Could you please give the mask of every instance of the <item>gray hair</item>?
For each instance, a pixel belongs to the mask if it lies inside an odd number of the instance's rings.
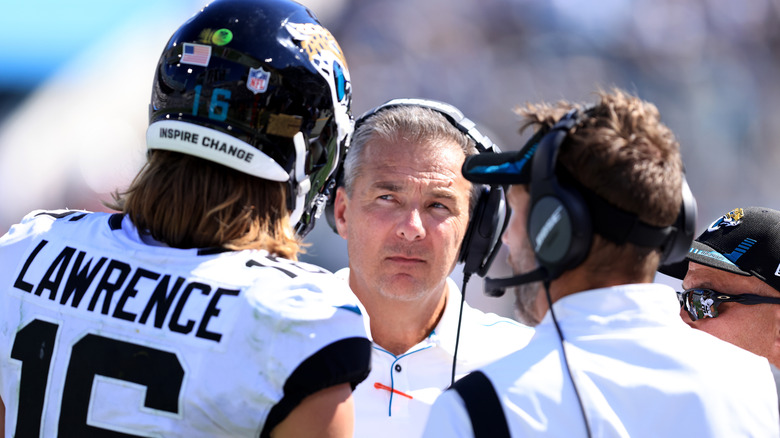
[[[358,120],[344,164],[344,187],[348,196],[351,196],[355,179],[360,175],[364,159],[365,146],[369,141],[380,140],[388,142],[396,142],[401,139],[414,143],[438,141],[450,141],[459,144],[467,157],[478,153],[474,140],[462,132],[448,121],[446,117],[437,111],[429,108],[413,105],[399,105],[384,108],[362,120]],[[476,202],[479,185],[474,184],[470,198],[470,205],[473,209]]]

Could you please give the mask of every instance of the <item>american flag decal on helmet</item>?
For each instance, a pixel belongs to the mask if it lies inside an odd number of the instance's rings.
[[[208,66],[211,55],[211,46],[198,44],[184,43],[183,46],[180,62],[184,64],[189,64],[203,66]]]

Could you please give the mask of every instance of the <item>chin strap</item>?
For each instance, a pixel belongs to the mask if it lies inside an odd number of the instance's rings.
[[[295,149],[295,163],[294,172],[290,177],[291,193],[287,196],[295,196],[295,204],[290,214],[290,222],[295,225],[302,218],[305,208],[305,200],[311,186],[310,182],[307,177],[304,169],[306,153],[306,145],[302,132],[297,132],[293,138],[293,142]]]

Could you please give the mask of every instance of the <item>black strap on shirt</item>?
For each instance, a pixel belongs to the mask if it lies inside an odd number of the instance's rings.
[[[490,380],[481,371],[474,371],[452,385],[464,402],[470,418],[475,438],[495,438],[510,437],[507,422],[500,401]]]
[[[363,337],[351,337],[336,341],[324,347],[303,361],[292,373],[285,382],[283,388],[284,395],[271,409],[260,434],[260,438],[269,438],[272,430],[280,423],[307,397],[323,389],[348,382],[353,390],[361,382],[366,379],[370,371],[370,361],[372,348],[369,340]]]

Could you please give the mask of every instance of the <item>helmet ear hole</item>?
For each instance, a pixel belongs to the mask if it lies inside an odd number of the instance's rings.
[[[300,219],[294,218],[296,232],[301,238],[310,231],[327,195],[327,189],[345,153],[347,138],[352,129],[350,76],[343,53],[336,40],[309,9],[294,1],[260,0],[249,2],[234,0],[222,0],[211,3],[179,28],[170,39],[159,60],[154,79],[149,115],[150,128],[147,132],[148,149],[166,149],[199,157],[260,178],[288,182],[288,204]],[[304,149],[296,148],[293,137],[302,134]],[[236,17],[256,17],[251,20],[236,20]]]
[[[335,121],[332,118],[315,136],[309,138],[309,145],[306,162],[306,167],[307,173],[312,173],[322,169],[329,165],[327,151],[334,149],[333,141],[336,134],[334,130]]]

